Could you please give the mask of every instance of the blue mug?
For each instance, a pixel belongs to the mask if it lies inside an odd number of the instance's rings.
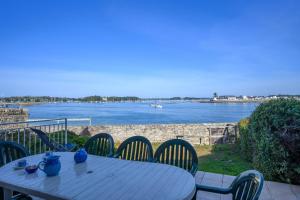
[[[25,167],[27,164],[26,160],[24,159],[21,160],[17,162],[17,167]]]
[[[61,164],[59,158],[60,156],[55,155],[51,155],[45,158],[44,157],[44,161],[42,161],[38,164],[38,168],[44,172],[48,176],[54,176],[58,175],[59,172],[61,168]]]

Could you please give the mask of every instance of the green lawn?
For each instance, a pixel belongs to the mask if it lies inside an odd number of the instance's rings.
[[[237,151],[236,145],[231,144],[227,144],[223,145],[219,144],[220,145],[208,146],[195,146],[195,148],[197,152],[199,164],[198,166],[198,170],[209,172],[226,174],[229,175],[237,175],[242,172],[244,171],[252,168],[251,163],[248,162],[243,159],[242,156],[238,150]]]
[[[229,175],[237,175],[242,172],[246,170],[251,169],[251,164],[243,159],[240,153],[234,144],[220,144],[216,145],[193,145],[196,151],[198,156],[198,170],[209,172],[226,174]],[[155,143],[153,146],[154,152],[159,145],[159,144]]]

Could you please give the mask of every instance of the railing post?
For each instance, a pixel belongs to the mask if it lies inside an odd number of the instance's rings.
[[[67,143],[67,118],[65,118],[65,146]]]
[[[211,127],[209,125],[209,145],[211,145]]]
[[[239,132],[238,125],[235,125],[234,127],[235,137],[235,141],[233,142],[237,142],[238,141],[238,137],[239,133],[238,130]]]

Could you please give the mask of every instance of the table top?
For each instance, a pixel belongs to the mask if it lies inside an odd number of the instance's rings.
[[[168,165],[155,163],[132,161],[89,155],[87,161],[83,163],[76,164],[73,159],[74,153],[68,152],[55,152],[55,155],[60,155],[61,166],[61,170],[58,176],[51,177],[47,177],[45,173],[40,170],[33,174],[28,174],[23,170],[14,170],[13,168],[17,161],[12,162],[0,168],[0,186],[5,188],[48,199],[123,199],[177,199],[179,200],[192,199],[195,192],[195,180],[193,176],[183,169]],[[25,158],[29,164],[38,164],[42,159],[45,154],[39,154]]]

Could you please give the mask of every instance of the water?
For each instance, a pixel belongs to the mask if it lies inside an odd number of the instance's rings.
[[[162,110],[151,107],[149,102],[123,102],[121,103],[66,103],[46,104],[42,104],[27,106],[29,113],[29,118],[32,119],[70,118],[92,118],[92,125],[107,124],[149,124],[192,123],[232,122],[236,122],[243,118],[248,117],[256,107],[259,104],[255,103],[197,103],[191,102],[169,103],[161,103],[163,106]],[[77,124],[87,125],[89,122],[78,122]]]

